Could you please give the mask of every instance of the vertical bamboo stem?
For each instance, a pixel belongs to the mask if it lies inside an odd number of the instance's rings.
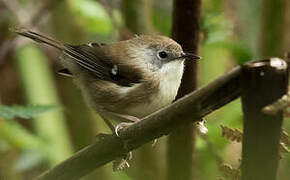
[[[259,56],[266,56],[268,57],[271,56],[283,56],[284,34],[285,12],[286,1],[284,0],[262,0],[262,6],[260,32]]]
[[[175,131],[169,135],[168,142],[168,169],[167,178],[171,180],[180,179],[187,180],[191,180],[193,172],[192,172],[194,144],[194,130],[193,126],[188,126],[188,125],[175,130]],[[183,48],[184,52],[190,52],[197,53],[198,47],[199,34],[200,18],[201,4],[201,0],[174,0],[173,21],[173,29],[172,33],[173,39],[180,43]],[[182,83],[178,93],[177,98],[180,98],[197,88],[197,75],[198,67],[196,61],[187,60],[185,64],[185,71],[182,79]]]
[[[60,105],[58,97],[52,76],[52,74],[49,68],[48,62],[44,55],[33,45],[25,45],[15,51],[16,52],[17,66],[22,80],[22,84],[26,94],[27,101],[29,104],[33,104],[54,105],[58,106]],[[54,165],[68,157],[72,154],[73,150],[69,139],[64,116],[60,110],[48,112],[34,119],[33,123],[37,134],[46,141],[48,145],[51,149],[48,155],[49,165]]]
[[[242,154],[242,179],[245,180],[275,180],[278,166],[279,157],[278,153],[282,122],[283,121],[282,112],[275,115],[266,115],[261,111],[264,106],[272,103],[287,92],[288,82],[288,69],[287,65],[283,60],[276,58],[260,62],[244,65],[243,70],[242,82],[243,86],[242,99],[242,103],[244,115],[244,132]]]

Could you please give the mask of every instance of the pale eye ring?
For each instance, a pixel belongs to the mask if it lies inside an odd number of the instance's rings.
[[[162,59],[169,57],[168,56],[167,52],[163,51],[159,51],[158,53],[158,57]]]

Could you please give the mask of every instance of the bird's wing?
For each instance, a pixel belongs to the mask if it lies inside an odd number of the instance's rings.
[[[140,82],[141,78],[141,74],[138,70],[133,67],[129,67],[125,65],[119,64],[111,57],[105,55],[101,49],[103,45],[98,45],[97,47],[95,43],[93,45],[89,45],[85,44],[81,45],[74,45],[64,44],[65,48],[64,47],[63,52],[74,60],[79,65],[94,75],[96,78],[112,82],[121,86],[132,86],[132,85]]]
[[[140,82],[141,78],[141,74],[139,70],[129,66],[119,64],[110,57],[105,55],[101,49],[107,45],[100,43],[94,43],[79,45],[71,45],[62,43],[56,40],[45,35],[40,34],[29,30],[21,29],[12,30],[21,35],[29,38],[35,41],[49,45],[58,49],[62,51],[67,55],[73,59],[77,64],[91,73],[97,78],[103,80],[109,81],[113,83],[117,84],[121,86],[132,86],[132,85]],[[65,74],[69,74],[70,71],[64,70]]]

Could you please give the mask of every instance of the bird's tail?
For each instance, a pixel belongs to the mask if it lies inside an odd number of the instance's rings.
[[[47,36],[39,34],[29,30],[23,29],[18,29],[14,30],[11,30],[18,34],[29,38],[37,42],[46,44],[56,48],[60,50],[64,50],[65,47],[64,44]]]

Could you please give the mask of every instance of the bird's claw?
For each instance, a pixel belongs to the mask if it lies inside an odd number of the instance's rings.
[[[115,133],[119,138],[119,130],[124,128],[128,127],[134,123],[126,122],[121,122],[123,123],[119,123],[115,128]]]

